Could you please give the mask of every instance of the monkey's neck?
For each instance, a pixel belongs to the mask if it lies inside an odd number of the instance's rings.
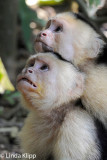
[[[86,73],[92,70],[90,69],[96,66],[96,62],[93,60],[89,60],[87,61],[83,64],[78,66],[78,68],[82,71]]]
[[[65,117],[68,113],[72,111],[72,109],[79,106],[80,108],[80,105],[83,109],[80,99],[79,99],[74,101],[67,103],[69,104],[64,104],[59,107],[53,108],[55,109],[40,110],[36,110],[35,113],[36,115],[34,116],[38,115],[38,118],[48,122],[49,123],[51,123],[52,124],[53,122],[53,126],[55,123],[55,126],[61,126],[61,125],[63,122],[65,118]]]

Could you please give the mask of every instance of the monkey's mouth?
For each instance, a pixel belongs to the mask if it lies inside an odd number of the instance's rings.
[[[26,84],[26,82],[32,86],[32,87],[36,88],[38,86],[36,84],[32,82],[29,78],[21,76],[19,76],[17,80],[17,83],[21,82],[25,82]]]
[[[36,85],[31,82],[33,81],[30,81],[30,80],[26,78],[23,78],[20,80],[28,82],[30,84],[34,87],[38,87]]]
[[[35,42],[35,47],[38,52],[44,51],[45,52],[53,52],[53,48],[49,46],[45,43],[39,38],[37,38]]]

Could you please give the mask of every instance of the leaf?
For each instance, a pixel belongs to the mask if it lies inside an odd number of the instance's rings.
[[[63,3],[65,1],[63,0],[39,0],[39,4],[42,5],[59,5]]]
[[[0,73],[0,82],[3,77],[3,73]]]
[[[0,57],[0,93],[4,93],[5,89],[6,90],[14,91],[15,89],[13,85],[12,84],[9,79],[6,71],[2,61]]]

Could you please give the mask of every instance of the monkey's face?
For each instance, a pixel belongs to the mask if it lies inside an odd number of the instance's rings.
[[[83,79],[84,76],[79,73],[70,63],[64,62],[56,58],[58,57],[55,56],[51,54],[53,53],[48,53],[44,54],[40,53],[38,54],[30,57],[25,67],[20,74],[17,79],[17,87],[20,92],[21,92],[24,99],[26,101],[34,106],[38,106],[47,108],[51,106],[53,107],[58,106],[64,103],[67,103],[72,99],[80,98],[78,97],[81,95]]]
[[[78,19],[73,15],[69,15],[65,13],[66,14],[60,14],[55,17],[50,19],[47,24],[45,30],[41,31],[37,36],[35,43],[35,48],[36,52],[46,52],[53,51],[58,53],[62,55],[61,56],[67,60],[74,62],[74,64],[80,64],[87,60],[89,60],[95,58],[99,52],[100,49],[102,44],[102,40],[100,38],[99,40],[99,35],[88,25],[84,22]]]
[[[71,28],[72,27],[70,27],[68,22],[63,18],[62,17],[58,18],[60,17],[54,17],[56,18],[51,18],[47,23],[46,27],[44,28],[46,29],[42,31],[37,35],[35,43],[35,48],[36,52],[47,52],[51,51],[58,52],[58,53],[62,54],[64,53],[63,57],[64,55],[68,61],[69,60],[71,59],[71,55],[75,54],[74,53],[72,38],[69,36],[72,35],[71,30],[70,32]]]
[[[55,68],[54,65],[49,58],[46,59],[45,55],[44,57],[37,55],[39,56],[31,56],[28,60],[25,67],[19,75],[17,79],[18,84],[17,86],[20,91],[25,94],[34,93],[35,93],[36,96],[34,97],[42,98],[48,94],[48,89],[50,86],[50,85],[54,86],[54,83],[56,79],[57,73],[56,75],[57,70],[55,70],[56,66]]]

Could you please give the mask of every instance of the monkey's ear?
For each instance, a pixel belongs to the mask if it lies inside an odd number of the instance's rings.
[[[75,89],[73,90],[74,94],[73,92],[74,96],[73,94],[74,98],[78,98],[82,96],[84,87],[84,75],[82,74],[78,74],[80,75],[77,75]]]
[[[92,45],[89,51],[89,54],[90,58],[95,58],[96,57],[100,54],[105,43],[104,42],[100,37],[94,37],[96,38],[91,41],[92,42],[91,45]]]

